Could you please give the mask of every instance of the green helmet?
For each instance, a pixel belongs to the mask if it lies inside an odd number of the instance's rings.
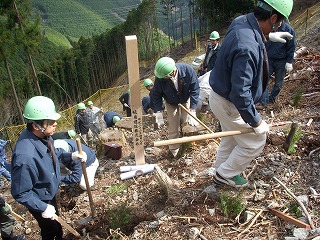
[[[80,104],[79,102],[77,106],[79,111],[80,110],[86,109],[85,105],[82,101]]]
[[[88,101],[87,105],[89,106],[94,104],[93,103],[92,101]]]
[[[114,116],[112,119],[113,123],[115,123],[119,121],[120,121],[120,117],[118,116]]]
[[[293,0],[264,0],[265,4],[266,3],[274,9],[281,13],[287,20],[292,10],[293,6]],[[258,1],[258,6],[264,9],[268,10],[263,6],[263,2],[262,1]]]
[[[218,32],[217,31],[213,31],[210,35],[209,39],[212,40],[216,40],[220,38],[220,36]]]
[[[24,111],[23,115],[25,119],[30,120],[42,120],[46,119],[51,120],[58,120],[61,116],[60,114],[56,112],[56,109],[54,104],[52,100],[49,98],[42,96],[35,96],[28,100],[24,109]]]
[[[168,57],[161,57],[157,62],[155,66],[155,68],[154,72],[156,77],[159,78],[163,78],[169,75],[174,71],[175,67],[175,62],[172,58]]]
[[[76,136],[76,132],[73,130],[68,130],[68,134],[70,138],[74,138]]]
[[[152,80],[148,78],[144,80],[144,87],[152,86],[153,84]]]
[[[54,147],[57,148],[62,148],[64,151],[69,152],[69,146],[67,142],[65,140],[57,139],[58,140],[54,140]]]

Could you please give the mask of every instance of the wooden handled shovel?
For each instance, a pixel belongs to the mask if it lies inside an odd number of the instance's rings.
[[[84,177],[86,185],[86,187],[89,199],[90,206],[91,210],[92,217],[93,219],[96,215],[96,214],[93,201],[92,195],[89,183],[86,168],[86,163],[81,161],[82,172],[83,172]],[[76,139],[78,151],[81,155],[82,153],[82,149],[81,142],[79,138]]]
[[[207,134],[191,136],[173,139],[158,141],[154,142],[154,146],[156,147],[170,145],[175,144],[179,144],[183,143],[196,141],[209,139],[222,137],[238,135],[243,134],[250,133],[254,132],[253,128],[245,128],[247,129],[243,129],[235,131],[229,131],[219,132]],[[269,125],[269,128],[273,130],[287,127],[287,126],[293,122],[289,121],[288,121],[286,122],[273,123],[272,125]]]
[[[69,231],[75,236],[78,237],[80,237],[80,234],[74,229],[66,222],[63,219],[56,215],[54,215],[53,218],[55,220],[58,222]]]
[[[180,103],[178,104],[179,106],[180,107],[190,115],[188,116],[191,116],[193,118],[201,125],[211,133],[214,133],[214,131],[213,131],[206,125],[196,117],[185,107],[181,104]]]

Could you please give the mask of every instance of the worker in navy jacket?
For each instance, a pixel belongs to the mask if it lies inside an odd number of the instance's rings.
[[[80,189],[86,190],[86,185],[84,177],[82,170],[81,161],[73,161],[70,159],[61,159],[61,163],[72,173],[65,175],[61,175],[61,182],[66,184],[70,184],[79,183]],[[94,184],[94,179],[96,171],[99,165],[99,162],[94,151],[85,145],[81,143],[82,149],[86,154],[87,156],[86,166],[86,170],[88,178],[89,185],[91,188]],[[63,150],[65,152],[73,152],[77,151],[77,143],[75,140],[67,139],[58,139],[54,141],[54,147],[59,151]]]
[[[178,138],[180,135],[180,123],[182,124],[187,122],[192,125],[197,125],[198,123],[183,110],[182,111],[177,104],[181,104],[191,111],[195,117],[200,88],[197,75],[194,69],[190,65],[183,63],[176,63],[171,57],[162,57],[157,62],[154,70],[156,78],[150,95],[153,108],[156,117],[156,121],[159,126],[164,125],[163,116],[163,98],[164,98],[166,106],[168,121],[168,127],[169,139]],[[178,153],[180,146],[179,144],[169,145],[169,148],[173,156],[176,157]]]
[[[266,134],[269,130],[268,124],[262,119],[255,106],[261,97],[266,85],[268,78],[268,59],[265,44],[266,40],[265,35],[268,35],[270,40],[275,41],[285,41],[285,37],[293,38],[291,34],[287,33],[271,32],[276,30],[280,25],[283,19],[288,17],[291,12],[293,4],[292,0],[275,1],[271,0],[258,1],[254,12],[237,17],[229,27],[218,55],[215,66],[210,75],[209,82],[212,89],[209,99],[210,107],[213,112],[220,122],[222,131],[232,131],[249,128],[254,131],[247,134],[223,137],[216,155],[214,181],[215,185],[221,185],[226,184],[235,187],[243,187],[247,185],[248,181],[239,175],[245,170],[252,160],[261,153],[266,142]]]
[[[113,111],[107,111],[101,118],[103,127],[105,128],[112,127],[122,118],[119,114]]]
[[[63,235],[61,224],[53,219],[57,210],[56,196],[60,181],[60,166],[59,161],[68,159],[85,161],[86,157],[85,153],[81,154],[77,152],[73,153],[62,153],[56,154],[53,145],[52,136],[57,126],[57,121],[60,117],[60,114],[56,112],[54,102],[50,99],[43,96],[36,96],[28,100],[25,107],[23,115],[27,123],[27,127],[20,135],[13,151],[11,165],[12,170],[11,175],[12,180],[11,187],[11,194],[15,200],[25,206],[37,221],[41,230],[41,235],[42,239],[54,239],[61,240]]]
[[[287,23],[284,20],[281,25],[277,30],[277,32],[289,32],[293,37],[291,40],[287,39],[285,43],[279,42],[274,42],[270,41],[266,43],[266,48],[268,56],[269,64],[269,75],[268,79],[270,80],[270,76],[274,73],[274,78],[275,76],[274,83],[272,89],[270,93],[268,87],[266,89],[263,94],[261,101],[262,105],[275,102],[275,100],[279,94],[282,88],[284,80],[285,75],[293,70],[293,65],[292,65],[294,57],[294,53],[296,45],[296,36],[295,32],[291,26]]]

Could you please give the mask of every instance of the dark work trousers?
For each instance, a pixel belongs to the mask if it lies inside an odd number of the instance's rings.
[[[63,233],[61,224],[56,221],[57,220],[52,220],[49,218],[43,218],[41,212],[37,212],[29,209],[29,211],[34,217],[36,219],[41,230],[41,234],[42,240],[62,240]],[[54,206],[57,212],[56,214],[58,215],[56,198],[55,196],[52,200],[48,201],[43,201]]]

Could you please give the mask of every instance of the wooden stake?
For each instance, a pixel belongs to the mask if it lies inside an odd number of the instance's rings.
[[[310,225],[303,222],[288,215],[278,210],[274,209],[269,209],[270,212],[275,215],[289,223],[293,224],[298,227],[303,228],[309,229],[310,227]]]
[[[126,44],[127,61],[128,69],[128,73],[130,93],[130,105],[132,114],[133,128],[134,148],[136,165],[141,165],[145,164],[144,149],[143,131],[142,120],[142,110],[141,99],[140,86],[139,67],[138,54],[137,37],[134,35],[130,36],[125,36]]]

